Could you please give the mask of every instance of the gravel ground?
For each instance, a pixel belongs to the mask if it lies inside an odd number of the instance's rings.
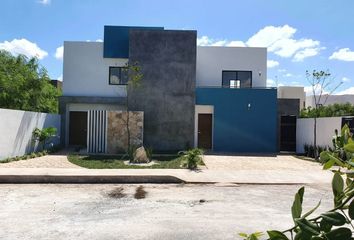
[[[122,240],[127,239],[194,239],[213,240],[220,239],[224,240],[239,239],[236,233],[243,232],[265,231],[272,228],[287,229],[292,223],[290,209],[294,194],[300,186],[288,185],[279,186],[275,185],[264,186],[250,185],[145,185],[137,191],[138,185],[55,185],[0,185],[0,239],[118,239]],[[306,186],[304,201],[304,211],[314,207],[321,198],[322,202],[319,211],[332,208],[330,186],[318,185]]]
[[[322,169],[319,163],[308,161],[302,160],[295,157],[289,155],[267,156],[232,156],[210,155],[205,155],[203,160],[206,165],[208,169],[217,170],[296,170],[317,171]]]

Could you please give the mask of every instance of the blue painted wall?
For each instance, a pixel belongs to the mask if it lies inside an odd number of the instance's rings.
[[[241,89],[221,88],[196,88],[196,105],[214,105],[214,115],[213,150],[217,152],[272,153],[277,152],[277,93],[276,89],[259,89],[245,88]],[[248,104],[252,104],[249,109]]]
[[[104,26],[104,44],[103,57],[106,58],[129,58],[129,31],[133,29],[148,30],[164,30],[164,28],[162,27],[143,27],[135,26],[137,27],[127,26]]]

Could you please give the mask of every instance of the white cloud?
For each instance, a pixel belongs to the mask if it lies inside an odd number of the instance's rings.
[[[350,82],[352,80],[350,78],[344,77],[342,78],[342,82]]]
[[[325,49],[323,48],[307,48],[297,52],[294,56],[293,61],[299,62],[304,60],[305,58],[315,56],[318,54],[321,49]]]
[[[258,47],[267,47],[269,52],[274,52],[276,55],[287,58],[294,56],[294,61],[301,61],[307,57],[314,56],[318,54],[320,50],[325,49],[322,47],[320,47],[320,42],[315,40],[305,38],[299,39],[294,39],[294,35],[296,32],[298,30],[288,25],[287,25],[277,27],[273,26],[267,26],[262,29],[250,38],[247,42],[247,46]]]
[[[26,39],[14,39],[10,42],[8,41],[0,42],[0,49],[6,50],[14,55],[17,55],[22,54],[28,57],[37,57],[38,59],[42,59],[48,55],[48,53],[40,48],[36,43],[31,42]]]
[[[103,42],[103,40],[101,39],[97,39],[96,42]]]
[[[268,68],[272,68],[278,66],[279,66],[279,62],[274,60],[267,60],[267,66]]]
[[[218,40],[210,38],[207,36],[202,36],[201,38],[197,38],[197,45],[200,46],[219,46],[236,47],[244,47],[246,46],[244,42],[240,41],[234,41],[236,40],[231,41],[225,40]]]
[[[267,83],[266,81],[267,85],[267,87],[274,87],[276,84],[275,80],[271,79],[267,79]]]
[[[282,27],[267,26],[260,30],[258,32],[248,39],[247,44],[247,45],[255,47],[272,47],[274,51],[274,44],[278,43],[278,41],[286,39],[288,39],[293,36],[293,35],[296,31],[296,29],[289,26],[285,25]]]
[[[65,47],[61,46],[57,48],[55,54],[55,58],[61,60],[63,59],[64,48]]]
[[[220,46],[261,47],[266,47],[268,51],[273,53],[281,57],[288,58],[293,57],[293,61],[302,61],[306,58],[318,55],[321,50],[326,48],[320,46],[320,42],[319,41],[307,38],[295,39],[294,36],[297,30],[289,25],[285,25],[283,26],[267,26],[258,31],[258,32],[249,38],[246,42],[235,40],[230,41],[228,40],[217,40],[210,38],[207,36],[203,36],[197,39],[198,46]]]
[[[63,75],[60,75],[57,79],[57,80],[62,81],[63,79]]]
[[[304,89],[305,93],[306,91],[306,95],[313,95],[313,90],[314,90],[316,95],[319,95],[321,92],[321,88],[322,90],[322,95],[328,94],[329,92],[322,88],[323,87],[319,84],[317,84],[313,87],[314,86],[305,86]]]
[[[294,75],[290,73],[286,73],[286,74],[282,76],[287,77],[292,77]]]
[[[294,86],[301,86],[300,82],[294,81],[293,81],[290,83]]]
[[[38,3],[45,5],[49,5],[51,2],[51,0],[38,0]]]
[[[245,43],[241,41],[231,41],[225,46],[232,47],[246,47]]]
[[[350,94],[354,94],[354,87],[350,87],[350,88],[344,90],[336,93],[335,95],[343,95]]]
[[[330,60],[337,59],[335,60],[350,61],[354,61],[354,51],[352,51],[348,48],[342,48],[332,54],[329,58]]]

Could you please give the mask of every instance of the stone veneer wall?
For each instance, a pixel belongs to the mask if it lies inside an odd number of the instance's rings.
[[[127,133],[126,124],[127,112],[123,111],[108,111],[107,114],[107,153],[114,154],[126,151],[127,147]],[[143,146],[143,133],[144,113],[141,111],[131,111],[129,114],[129,122],[131,140],[131,144],[137,146]]]

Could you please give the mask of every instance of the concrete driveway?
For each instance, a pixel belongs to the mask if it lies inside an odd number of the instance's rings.
[[[208,169],[213,170],[273,170],[302,171],[304,170],[308,172],[313,171],[322,171],[322,167],[319,163],[308,161],[302,160],[290,155],[263,156],[236,156],[214,155],[205,155],[203,159],[205,164]]]
[[[236,234],[240,232],[247,232],[264,231],[270,229],[288,229],[293,223],[291,216],[291,207],[295,193],[302,186],[294,185],[262,185],[236,185],[230,186],[202,185],[143,185],[147,194],[145,199],[135,199],[134,194],[139,185],[114,185],[108,184],[62,185],[58,184],[42,185],[22,184],[24,185],[0,185],[0,214],[0,239],[12,240],[17,239],[78,240],[85,239],[154,240],[186,239],[201,240],[234,240],[241,239]],[[314,216],[333,207],[330,185],[306,186],[304,201],[304,211],[311,209],[322,199],[322,204]],[[122,188],[123,198],[113,198],[108,195],[117,188]]]

